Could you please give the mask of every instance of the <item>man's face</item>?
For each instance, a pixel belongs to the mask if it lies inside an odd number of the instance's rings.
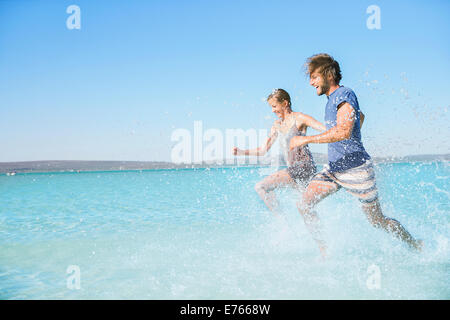
[[[328,92],[328,91],[330,87],[328,82],[327,81],[319,72],[316,71],[310,74],[310,85],[316,88],[317,95],[322,95]]]

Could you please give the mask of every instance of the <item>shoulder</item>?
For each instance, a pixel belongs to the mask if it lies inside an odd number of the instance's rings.
[[[342,86],[336,90],[338,90],[336,97],[347,97],[352,96],[356,97],[356,95],[354,91],[350,88]]]
[[[300,124],[306,120],[308,116],[305,114],[301,112],[294,112],[294,117],[297,123]]]
[[[308,122],[309,116],[303,113],[299,112],[294,112],[294,116],[295,122],[297,129],[301,130]]]
[[[358,110],[359,108],[357,98],[355,93],[352,89],[343,86],[338,89],[339,91],[334,98],[334,103],[338,106],[339,106],[346,102],[350,104],[354,109]]]

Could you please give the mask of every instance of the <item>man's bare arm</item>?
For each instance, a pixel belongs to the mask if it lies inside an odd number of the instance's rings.
[[[355,112],[352,106],[349,103],[345,102],[338,106],[337,117],[337,121],[336,126],[318,135],[308,136],[297,136],[292,138],[290,144],[290,149],[302,146],[311,143],[331,143],[341,141],[350,138],[352,132],[355,119]]]

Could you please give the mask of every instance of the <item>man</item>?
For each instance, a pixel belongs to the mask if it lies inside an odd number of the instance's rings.
[[[350,89],[339,85],[342,76],[338,62],[327,54],[318,54],[309,58],[306,63],[307,73],[310,78],[310,84],[315,87],[318,95],[326,94],[328,100],[325,111],[325,124],[328,131],[312,136],[297,136],[292,138],[290,142],[291,149],[311,143],[328,143],[328,163],[321,172],[316,174],[310,182],[303,196],[302,202],[298,202],[298,208],[305,221],[307,227],[318,244],[322,255],[326,256],[326,244],[320,235],[319,220],[312,208],[321,200],[342,188],[358,198],[362,204],[362,208],[371,224],[383,229],[404,241],[413,248],[420,250],[423,244],[421,240],[415,240],[401,224],[396,220],[383,215],[378,198],[373,165],[370,157],[365,150],[361,140],[360,125],[361,114],[356,94]]]

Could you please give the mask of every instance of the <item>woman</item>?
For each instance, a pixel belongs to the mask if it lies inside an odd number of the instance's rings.
[[[289,95],[284,89],[276,89],[268,96],[267,101],[272,108],[272,111],[281,119],[275,121],[271,129],[270,134],[264,145],[258,148],[249,150],[242,150],[236,147],[233,148],[233,154],[237,155],[262,156],[266,154],[278,137],[280,141],[280,148],[287,164],[287,169],[281,170],[267,177],[255,185],[255,190],[271,211],[277,213],[278,203],[275,196],[274,189],[284,186],[291,186],[295,188],[302,187],[306,187],[309,181],[316,172],[316,167],[311,154],[307,145],[289,151],[289,144],[292,137],[306,135],[307,128],[310,127],[320,131],[325,131],[326,127],[322,123],[307,115],[300,112],[293,112],[291,106],[291,100]]]

